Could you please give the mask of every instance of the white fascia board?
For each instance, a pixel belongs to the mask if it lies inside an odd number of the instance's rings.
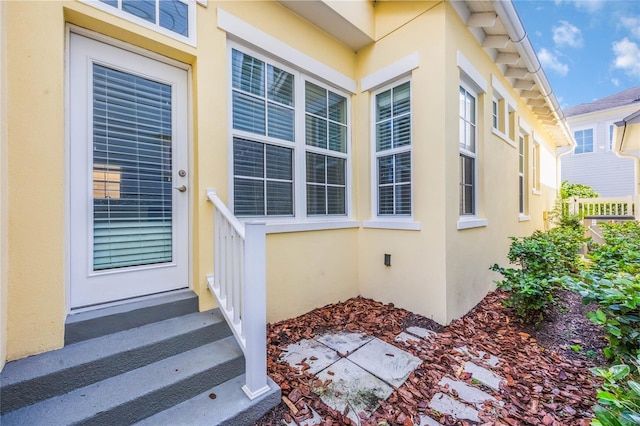
[[[263,50],[268,53],[276,56],[294,66],[302,69],[320,79],[352,94],[356,94],[357,86],[356,81],[330,67],[266,33],[256,28],[244,21],[218,7],[217,12],[218,23],[217,21],[217,27],[226,32],[234,37],[238,40],[249,43]]]
[[[362,78],[360,86],[361,91],[366,91],[373,90],[386,84],[391,81],[410,73],[413,70],[419,67],[420,58],[418,52],[413,52],[413,53],[389,65]]]

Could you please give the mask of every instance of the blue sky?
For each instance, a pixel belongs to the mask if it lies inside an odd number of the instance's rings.
[[[553,90],[563,109],[596,100],[640,84],[640,0],[515,0],[514,3]]]

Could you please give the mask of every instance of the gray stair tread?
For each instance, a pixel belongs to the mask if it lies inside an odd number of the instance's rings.
[[[169,319],[128,330],[72,344],[60,349],[7,363],[0,374],[0,385],[4,387],[10,385],[50,374],[100,359],[108,356],[166,340],[200,328],[224,322],[222,314],[217,310],[212,310]]]
[[[214,368],[226,362],[242,356],[242,352],[232,336],[217,341],[154,363],[64,394],[6,414],[1,419],[2,425],[66,425],[85,420],[110,409],[133,401],[142,396],[167,389],[167,400],[176,397],[168,386],[189,378],[203,371]]]
[[[270,391],[251,401],[241,388],[245,382],[245,375],[243,374],[221,384],[182,403],[136,423],[136,426],[195,426],[204,425],[211,426],[224,424],[245,425],[252,424],[280,402],[281,394],[280,388],[269,378],[267,378]],[[209,397],[213,392],[215,399]]]

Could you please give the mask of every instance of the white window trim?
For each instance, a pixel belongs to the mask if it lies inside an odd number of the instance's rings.
[[[504,131],[498,128],[497,129],[492,126],[492,133],[516,149],[517,147],[516,141],[510,136],[511,132],[515,130],[510,128],[510,123],[509,116],[510,112],[515,113],[516,109],[514,99],[509,94],[507,90],[493,74],[491,77],[491,83],[494,99],[504,102],[502,115],[498,117],[498,122],[502,121],[504,124]],[[500,114],[500,105],[498,109],[498,114]]]
[[[476,228],[484,227],[488,227],[488,219],[484,218],[479,218],[471,216],[461,216],[457,222],[457,229],[460,230]]]
[[[283,147],[292,148],[294,152],[293,159],[293,204],[294,212],[293,216],[256,216],[240,217],[239,221],[244,222],[259,219],[265,221],[267,226],[267,233],[291,232],[351,228],[361,226],[353,217],[352,196],[353,198],[351,127],[351,97],[346,93],[315,79],[300,68],[294,68],[282,63],[278,59],[256,51],[240,43],[227,40],[227,73],[229,77],[227,91],[228,110],[227,125],[229,130],[228,141],[228,155],[229,173],[228,194],[229,205],[234,209],[233,140],[235,136]],[[304,136],[305,127],[304,87],[306,80],[343,96],[347,99],[347,153],[336,152],[336,157],[346,157],[345,215],[317,215],[307,216],[306,199],[306,152],[321,152],[313,149],[308,151]],[[294,75],[294,91],[295,109],[294,121],[296,128],[293,142],[271,138],[265,135],[257,135],[249,132],[233,129],[233,102],[231,77],[232,73],[232,49],[238,50],[264,62],[275,66]]]
[[[519,214],[518,222],[530,221],[531,219],[531,217],[529,215],[525,214]]]
[[[615,138],[615,121],[607,121],[606,123],[605,138],[605,151],[612,152],[614,147],[615,141],[614,136]],[[611,141],[610,138],[610,128],[613,128],[613,131],[611,135]]]
[[[478,93],[476,94],[487,93],[488,89],[487,81],[482,75],[461,52],[457,51],[457,64],[461,74],[460,79],[463,80],[472,87],[473,91]]]
[[[420,230],[422,225],[414,220],[414,210],[415,176],[413,156],[414,111],[413,102],[413,83],[410,76],[404,76],[388,82],[383,86],[378,85],[375,91],[372,92],[370,98],[370,128],[371,139],[370,143],[371,151],[371,219],[362,225],[366,228],[408,230]],[[376,126],[376,113],[375,98],[376,94],[396,87],[410,81],[411,117],[411,144],[409,148],[403,147],[399,149],[393,148],[386,151],[386,155],[392,155],[402,152],[409,151],[411,159],[411,215],[378,215],[378,195],[377,158],[379,157],[375,148]]]
[[[257,47],[267,52],[277,61],[292,64],[304,71],[306,75],[310,75],[333,87],[345,91],[349,94],[355,94],[357,90],[356,81],[298,50],[249,24],[220,8],[217,8],[217,27],[239,40]]]
[[[533,133],[531,139],[532,144],[532,174],[531,179],[532,177],[531,193],[534,195],[541,195],[541,188],[538,186],[541,185],[541,180],[536,178],[536,172],[541,179],[540,169],[541,165],[541,145]],[[536,166],[534,169],[533,165],[535,161]]]
[[[591,125],[592,126],[588,126],[576,127],[575,129],[571,129],[571,135],[575,138],[575,133],[579,131],[589,130],[589,128],[592,132],[593,143],[592,151],[588,152],[577,153],[574,148],[571,154],[573,156],[577,156],[588,155],[597,153],[596,131],[596,127]],[[578,146],[578,142],[576,139],[576,149]]]
[[[475,153],[459,147],[459,137],[458,140],[458,156],[461,153],[474,158],[474,215],[459,215],[458,229],[466,229],[469,227],[477,227],[475,226],[467,226],[461,227],[460,222],[468,222],[470,223],[477,219],[481,220],[478,215],[479,207],[479,151],[480,143],[479,139],[480,135],[479,128],[479,107],[480,109],[479,95],[463,77],[462,74],[458,87],[458,95],[460,86],[461,87],[474,96],[476,101],[475,112],[476,116],[475,121],[476,136],[475,137]],[[458,120],[460,119],[458,110]],[[459,187],[460,182],[458,182],[458,191]],[[458,210],[461,208],[458,205]],[[480,226],[487,226],[485,225],[477,225]]]
[[[182,0],[188,7],[188,19],[189,36],[187,37],[160,26],[160,25],[147,21],[121,9],[102,2],[98,0],[80,0],[80,1],[93,7],[131,22],[192,46],[197,46],[196,7],[203,0]]]
[[[420,58],[418,53],[415,52],[361,79],[361,91],[377,91],[378,88],[400,78],[408,74],[415,69],[419,67]]]
[[[522,188],[518,188],[518,195],[520,198],[520,191],[522,191],[522,196],[525,198],[522,200],[524,212],[519,212],[519,221],[528,220],[530,219],[529,214],[529,208],[528,185],[530,177],[531,168],[530,167],[530,153],[531,155],[530,145],[532,140],[532,136],[530,131],[530,127],[523,122],[520,122],[521,127],[518,136],[518,179],[522,176],[523,180],[522,184]],[[523,169],[521,173],[519,169],[521,153],[519,143],[521,137],[523,141],[523,151],[522,153]],[[520,201],[518,198],[518,209]]]

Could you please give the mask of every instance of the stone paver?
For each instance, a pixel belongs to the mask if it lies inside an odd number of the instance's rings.
[[[422,363],[420,359],[409,353],[379,339],[375,338],[365,345],[350,355],[348,359],[373,374],[395,387],[401,386],[416,367]]]
[[[437,334],[433,331],[423,328],[415,326],[411,326],[406,329],[407,332],[416,336],[423,338],[428,338]]]
[[[496,390],[500,390],[500,384],[506,380],[498,375],[483,367],[480,367],[472,362],[468,361],[465,362],[463,371],[467,372],[472,374],[472,378],[477,380],[484,385],[492,389]]]
[[[317,337],[316,340],[324,344],[330,348],[346,356],[370,341],[374,338],[373,337],[360,333],[338,332],[340,333],[330,333]]]
[[[493,396],[477,388],[469,385],[461,381],[451,379],[447,377],[443,377],[438,384],[441,386],[447,386],[448,384],[450,390],[454,390],[457,394],[458,398],[476,406],[476,408],[480,409],[485,401],[499,402]]]
[[[440,425],[442,424],[435,420],[430,417],[423,414],[419,416],[420,421],[420,425],[423,426],[423,425],[430,426],[442,426]]]
[[[303,367],[299,364],[303,360],[312,367],[308,371],[313,374],[315,374],[340,359],[339,355],[335,351],[320,343],[314,340],[309,340],[305,339],[287,346],[286,353],[282,355],[282,359],[286,361],[293,367],[299,370]]]
[[[325,388],[312,390],[320,397],[325,404],[341,412],[349,406],[348,416],[355,421],[355,424],[359,424],[359,413],[364,411],[368,417],[379,405],[378,400],[386,400],[394,389],[381,380],[347,359],[343,358],[318,374],[318,378],[323,381],[329,380],[333,381]]]
[[[443,393],[437,392],[429,403],[430,408],[444,414],[448,414],[458,419],[464,419],[476,422],[479,422],[478,411],[473,408],[462,403]]]
[[[294,420],[288,423],[284,423],[284,419],[282,423],[288,426],[313,426],[318,425],[323,423],[323,419],[316,411],[309,407],[310,410],[312,414],[312,418],[307,419],[302,421],[298,423]]]
[[[420,338],[414,335],[404,332],[399,333],[394,340],[397,342],[401,342],[405,344],[407,346],[411,346],[411,341],[418,342],[420,341]]]
[[[486,352],[480,350],[476,351],[478,355],[472,354],[466,346],[462,346],[462,347],[454,349],[463,354],[472,358],[472,359],[476,359],[481,361],[491,367],[496,367],[500,359],[494,355],[490,354],[485,358],[487,354]]]

